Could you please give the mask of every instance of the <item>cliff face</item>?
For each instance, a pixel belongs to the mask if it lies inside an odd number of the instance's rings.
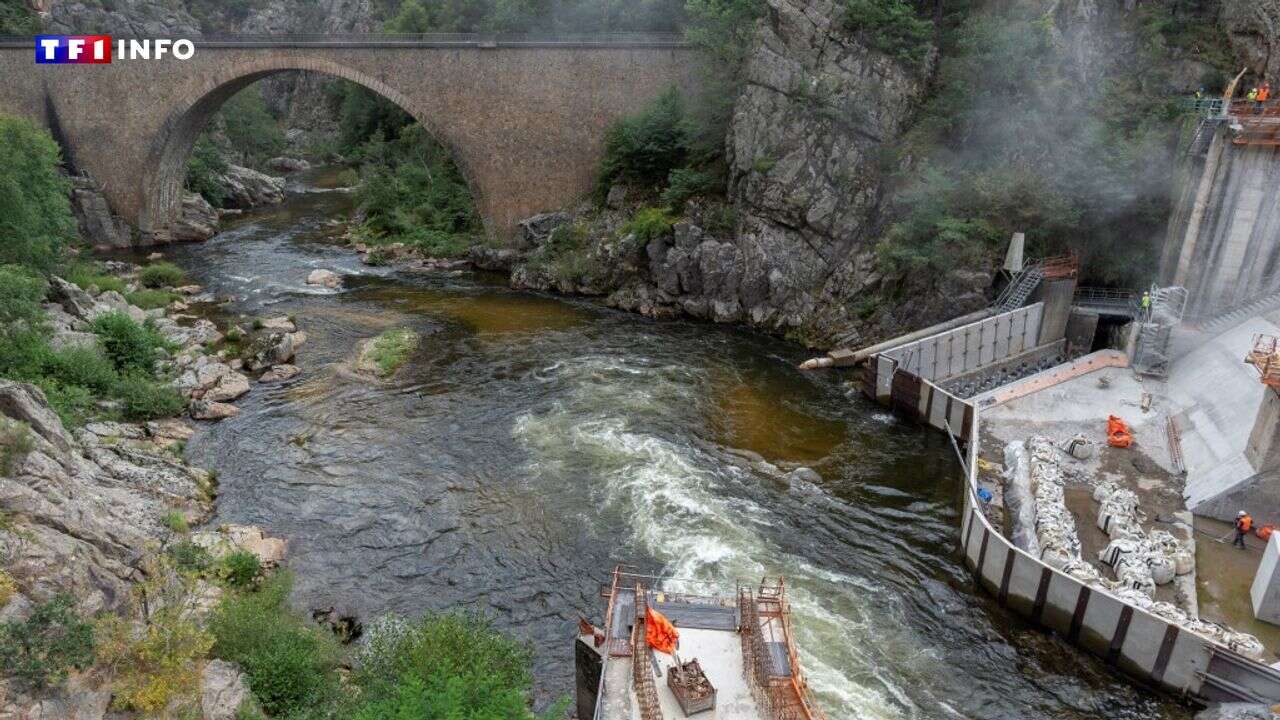
[[[1235,51],[1243,57],[1254,72],[1272,79],[1280,78],[1280,0],[1223,0],[1222,18]]]

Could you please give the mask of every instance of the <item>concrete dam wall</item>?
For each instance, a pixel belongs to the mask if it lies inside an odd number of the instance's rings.
[[[1188,175],[1169,227],[1161,262],[1162,285],[1177,285],[1188,289],[1188,316],[1209,316],[1262,295],[1280,291],[1280,148],[1263,145],[1235,145],[1225,124],[1218,128],[1203,157],[1192,155],[1185,169]]]

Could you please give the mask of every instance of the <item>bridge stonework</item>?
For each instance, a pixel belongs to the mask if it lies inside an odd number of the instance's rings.
[[[0,111],[27,117],[48,126],[62,144],[68,164],[95,176],[115,212],[139,229],[142,243],[164,242],[180,210],[185,165],[195,141],[217,109],[236,92],[264,77],[287,71],[312,71],[351,80],[397,103],[450,149],[469,183],[490,236],[509,237],[522,217],[572,204],[591,189],[609,125],[638,110],[670,85],[692,92],[697,78],[695,51],[677,43],[472,43],[199,42],[192,60],[118,60],[108,65],[36,65],[32,41],[0,43]]]

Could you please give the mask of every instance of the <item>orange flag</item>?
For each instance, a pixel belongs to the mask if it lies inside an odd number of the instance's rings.
[[[649,646],[662,653],[673,654],[675,650],[679,634],[674,625],[662,614],[649,606],[646,610],[646,640]]]

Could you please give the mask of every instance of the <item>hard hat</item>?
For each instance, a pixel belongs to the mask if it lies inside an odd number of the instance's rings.
[[[1247,513],[1243,510],[1238,512],[1237,516],[1239,517],[1243,517],[1247,515]]]

